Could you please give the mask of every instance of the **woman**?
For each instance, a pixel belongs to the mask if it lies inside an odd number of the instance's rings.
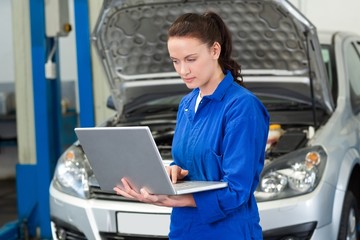
[[[194,90],[183,98],[179,106],[177,121],[173,142],[173,163],[167,169],[174,184],[180,179],[194,180],[223,181],[228,182],[228,188],[178,196],[154,195],[150,194],[143,189],[138,193],[131,188],[126,179],[122,179],[125,188],[114,188],[118,194],[144,202],[164,206],[173,207],[169,237],[171,239],[262,239],[262,232],[259,222],[259,216],[256,202],[253,194],[259,181],[259,176],[263,168],[265,147],[268,133],[269,119],[267,111],[257,98],[242,86],[242,77],[240,73],[240,65],[231,59],[232,42],[230,33],[223,21],[218,15],[212,12],[201,15],[191,13],[180,16],[171,26],[168,32],[168,50],[176,71],[181,76],[187,87]]]

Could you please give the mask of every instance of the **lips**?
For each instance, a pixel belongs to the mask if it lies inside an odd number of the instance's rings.
[[[195,77],[190,77],[192,78],[183,78],[183,81],[189,83],[193,81],[194,81]]]

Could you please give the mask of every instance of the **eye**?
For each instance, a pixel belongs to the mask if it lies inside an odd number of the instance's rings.
[[[187,59],[188,62],[192,62],[196,61],[196,58],[191,58]]]

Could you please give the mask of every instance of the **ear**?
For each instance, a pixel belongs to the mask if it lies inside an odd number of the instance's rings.
[[[218,59],[220,55],[221,51],[221,46],[218,42],[214,42],[213,46],[211,48],[211,53],[214,59]]]

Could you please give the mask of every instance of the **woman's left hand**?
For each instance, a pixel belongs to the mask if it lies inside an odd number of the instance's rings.
[[[132,189],[128,181],[124,178],[122,178],[121,181],[123,185],[123,188],[117,187],[114,188],[114,191],[118,194],[130,199],[134,199],[144,203],[148,203],[160,206],[173,207],[196,207],[196,204],[192,194],[176,195],[155,195],[150,193],[144,189],[140,189],[140,194],[133,189]]]

